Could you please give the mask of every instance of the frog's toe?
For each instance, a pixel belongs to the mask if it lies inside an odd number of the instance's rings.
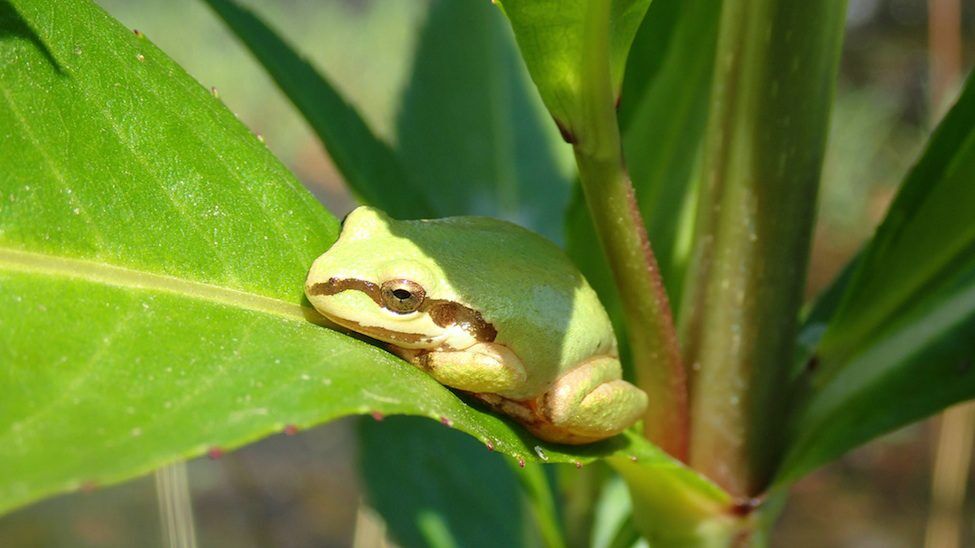
[[[593,358],[564,375],[537,401],[537,412],[540,420],[528,427],[538,436],[550,441],[575,444],[588,443],[616,435],[635,423],[644,414],[647,404],[647,395],[640,389],[621,379],[621,369],[617,358],[605,356]]]

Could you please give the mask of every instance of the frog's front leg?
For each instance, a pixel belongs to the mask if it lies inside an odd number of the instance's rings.
[[[523,385],[527,378],[527,373],[521,361],[513,352],[503,345],[492,343],[477,343],[466,349],[453,351],[428,351],[394,348],[393,350],[404,359],[425,370],[440,383],[457,389],[475,393],[496,393],[517,389]]]
[[[576,444],[587,443],[615,435],[623,431],[641,417],[647,407],[647,395],[635,386],[621,379],[621,365],[616,357],[601,356],[589,359],[559,378],[551,388],[536,401],[536,413],[544,419],[528,427],[541,437],[551,441]]]

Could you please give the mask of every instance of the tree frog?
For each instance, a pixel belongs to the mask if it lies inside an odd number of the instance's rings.
[[[457,217],[429,220],[398,221],[373,208],[362,206],[347,215],[338,241],[312,264],[304,290],[313,307],[335,323],[388,344],[392,352],[425,371],[442,384],[470,394],[517,421],[542,440],[581,445],[616,435],[639,419],[647,406],[647,394],[622,379],[616,341],[608,316],[595,293],[578,270],[555,244],[528,230],[511,223],[487,217]]]

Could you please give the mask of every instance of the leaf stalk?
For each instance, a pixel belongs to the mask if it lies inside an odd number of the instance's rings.
[[[583,110],[575,134],[567,136],[573,146],[582,188],[599,238],[621,293],[630,296],[622,302],[628,326],[637,384],[651,396],[644,426],[647,437],[674,457],[684,460],[687,454],[688,419],[685,375],[668,300],[635,198],[633,188],[624,165],[609,64],[610,4],[608,0],[591,1],[585,32],[585,55],[581,95]]]

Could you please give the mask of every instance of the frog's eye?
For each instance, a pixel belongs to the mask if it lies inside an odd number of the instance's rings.
[[[397,279],[384,282],[381,287],[381,296],[384,307],[393,312],[400,314],[404,314],[416,311],[423,302],[425,295],[424,289],[418,284],[412,281],[403,279]]]

